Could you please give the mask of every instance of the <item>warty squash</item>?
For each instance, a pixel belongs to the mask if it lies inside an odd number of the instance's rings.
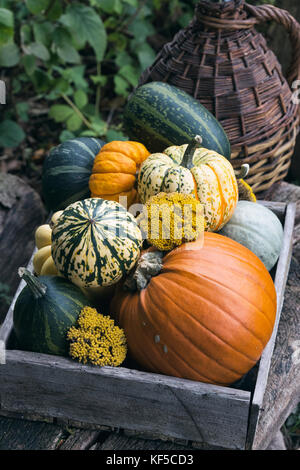
[[[130,354],[145,370],[188,379],[222,385],[228,385],[238,380],[256,364],[272,334],[276,313],[276,293],[273,281],[268,271],[256,255],[242,245],[226,237],[216,233],[204,232],[204,243],[196,241],[184,244],[167,253],[161,260],[162,252],[158,251],[158,272],[162,263],[162,270],[144,284],[143,279],[156,272],[153,258],[147,270],[147,260],[139,262],[147,276],[141,276],[136,272],[134,277],[142,287],[140,291],[133,292],[124,290],[126,283],[117,287],[110,306],[110,312],[124,329]]]

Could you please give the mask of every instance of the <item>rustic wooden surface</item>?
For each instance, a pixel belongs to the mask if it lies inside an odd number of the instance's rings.
[[[38,225],[42,224],[46,215],[44,207],[38,194],[21,179],[13,175],[5,173],[0,173],[0,258],[1,262],[0,279],[0,284],[9,286],[9,295],[13,296],[20,281],[17,271],[18,267],[28,263],[34,248],[34,232]],[[1,299],[0,306],[0,322],[1,324],[7,311],[8,307],[7,303]]]
[[[300,400],[300,313],[299,309],[300,301],[300,188],[286,183],[281,183],[267,193],[263,195],[264,199],[276,201],[295,201],[298,205],[295,230],[293,255],[277,339],[264,401],[264,410],[260,417],[256,435],[254,448],[261,449],[283,449],[284,445],[279,429]],[[163,450],[190,450],[194,448],[189,442],[172,442],[157,440],[144,439],[136,435],[129,435],[123,431],[116,430],[112,432],[105,430],[76,429],[59,423],[43,423],[8,417],[0,417],[0,450],[20,449],[24,450],[41,449],[82,450],[86,449],[95,450],[134,450],[138,449]],[[15,219],[15,239],[19,229],[24,247],[29,244],[27,262],[30,257],[32,246],[29,232],[24,232],[24,218]],[[40,218],[35,221],[37,227],[43,218],[43,212],[41,207]],[[16,199],[14,204],[19,204],[20,200]],[[13,261],[19,266],[18,259]]]

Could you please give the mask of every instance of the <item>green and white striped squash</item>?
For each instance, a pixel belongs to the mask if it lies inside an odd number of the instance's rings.
[[[95,156],[98,154],[105,142],[95,138],[89,137],[81,137],[66,141],[51,149],[43,164],[42,177],[42,192],[43,198],[48,209],[55,211],[62,210],[72,203],[87,198],[91,196],[89,188],[89,179],[92,172]]]
[[[237,205],[233,215],[229,221],[222,229],[219,233],[236,241],[248,248],[263,262],[269,271],[274,267],[279,257],[282,245],[283,237],[283,228],[281,223],[275,213],[263,205],[255,202],[246,201],[240,200]]]
[[[62,213],[54,225],[52,231],[52,255],[56,266],[61,274],[80,287],[89,288],[114,285],[132,268],[139,258],[143,240],[141,232],[133,216],[119,203],[98,198],[90,198],[70,204]]]

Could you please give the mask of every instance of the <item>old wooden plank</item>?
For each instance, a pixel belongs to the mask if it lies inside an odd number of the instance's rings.
[[[253,395],[249,422],[249,426],[247,440],[247,447],[251,447],[254,438],[256,427],[264,396],[267,383],[268,376],[273,353],[284,299],[284,293],[289,272],[293,243],[293,235],[296,207],[295,203],[291,203],[286,206],[283,242],[280,255],[277,266],[274,282],[277,294],[277,310],[276,319],[272,335],[267,345],[264,350],[260,361],[255,389]]]
[[[293,257],[291,264],[290,273],[285,294],[285,298],[272,360],[266,389],[256,430],[253,446],[254,449],[266,449],[273,437],[283,424],[292,411],[300,401],[300,287],[300,261]]]
[[[63,436],[64,432],[62,428],[52,424],[37,422],[33,422],[25,420],[8,418],[0,416],[0,450],[53,450],[56,448]]]
[[[18,267],[27,264],[34,248],[34,233],[36,228],[44,222],[46,214],[39,194],[21,179],[15,175],[0,173],[0,258],[1,262],[0,283],[6,284],[9,288],[9,294],[13,296],[19,283],[19,277],[17,271]],[[7,311],[8,307],[3,300],[0,304],[0,324],[1,324]]]
[[[166,450],[170,451],[181,450],[193,450],[192,445],[181,445],[170,442],[160,440],[156,440],[144,439],[136,437],[132,437],[121,434],[114,433],[110,435],[104,442],[100,443],[93,447],[93,450],[159,450],[161,451]]]
[[[248,392],[155,374],[120,368],[83,366],[69,359],[19,351],[7,351],[6,363],[0,367],[1,408],[29,412],[34,411],[41,414],[76,420],[93,424],[100,424],[144,432],[156,431],[161,436],[209,443],[231,448],[243,448],[245,444],[250,396]]]
[[[107,433],[102,433],[98,431],[87,430],[75,429],[69,430],[70,434],[63,443],[59,446],[59,450],[88,450],[96,442],[100,440],[101,434],[107,435]]]

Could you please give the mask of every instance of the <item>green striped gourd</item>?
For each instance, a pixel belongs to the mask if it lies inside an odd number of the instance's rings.
[[[62,213],[53,226],[52,233],[52,255],[56,266],[62,275],[81,287],[88,288],[94,288],[100,286],[110,286],[119,281],[134,265],[139,257],[142,244],[142,234],[133,216],[120,204],[114,201],[104,200],[100,198],[91,198],[69,205]]]
[[[73,202],[90,197],[89,180],[92,170],[95,157],[105,143],[101,140],[89,137],[81,137],[66,141],[55,147],[51,150],[44,163],[42,173],[42,190],[43,198],[48,209],[55,211],[63,209]]]
[[[124,111],[123,122],[126,132],[131,140],[136,140],[143,143],[151,153],[163,151],[166,147],[174,145],[182,145],[189,141],[196,135],[201,135],[203,142],[203,147],[216,152],[229,159],[231,154],[230,142],[222,126],[210,112],[196,100],[188,94],[174,86],[161,82],[151,82],[137,88],[128,101]]]
[[[233,215],[230,220],[223,228],[220,233],[240,243],[249,249],[259,257],[269,271],[273,268],[277,261],[281,250],[283,238],[283,228],[281,223],[276,214],[266,207],[258,203],[243,200],[238,202],[237,206]]]
[[[13,327],[19,349],[48,354],[67,356],[69,347],[66,336],[69,328],[75,325],[81,309],[91,305],[85,296],[79,288],[66,279],[56,276],[41,276],[37,278],[24,268],[20,268],[19,273],[26,284],[17,299],[14,307],[13,320]]]

